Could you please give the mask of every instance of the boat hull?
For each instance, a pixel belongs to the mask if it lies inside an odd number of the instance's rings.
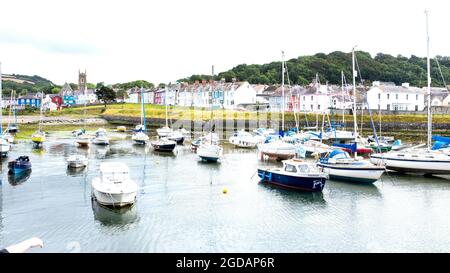
[[[371,162],[375,164],[385,164],[386,169],[403,173],[431,174],[450,174],[450,161],[431,160],[409,159],[402,159],[390,157],[385,155],[381,156],[373,155],[370,159]]]
[[[136,192],[124,193],[108,193],[99,191],[95,189],[93,189],[92,193],[95,200],[102,205],[106,206],[121,207],[128,206],[134,204],[136,200]]]
[[[329,175],[329,177],[336,180],[352,182],[366,184],[372,184],[378,180],[381,176],[384,173],[385,169],[381,167],[380,168],[374,167],[366,167],[357,168],[346,166],[343,164],[330,164],[318,163],[317,166],[322,168],[324,172]]]
[[[8,163],[9,172],[12,173],[17,174],[30,170],[32,166],[30,162],[24,163],[17,163],[13,161]]]
[[[326,178],[322,176],[301,177],[297,176],[290,176],[273,172],[272,171],[258,168],[258,175],[261,179],[261,182],[266,183],[272,184],[277,186],[285,188],[299,191],[320,192],[322,191],[324,187],[326,182]]]
[[[168,152],[172,152],[175,148],[176,147],[176,143],[172,144],[152,144],[153,149],[156,151]]]

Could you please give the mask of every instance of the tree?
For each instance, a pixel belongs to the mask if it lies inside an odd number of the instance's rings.
[[[160,83],[158,86],[159,89],[162,89],[166,87],[166,84],[164,83]]]
[[[51,93],[54,94],[58,94],[60,92],[61,88],[57,87],[55,87],[51,89]]]
[[[107,86],[106,86],[102,83],[98,83],[97,86],[95,93],[100,101],[103,101],[105,109],[106,109],[107,105],[107,103],[113,102],[116,98],[116,94],[113,89]]]
[[[122,90],[122,89],[118,91],[117,92],[117,96],[116,94],[117,98],[119,98],[124,100],[127,99],[129,97],[127,92],[125,91],[127,90]]]
[[[69,84],[72,90],[78,90],[78,85],[74,83],[71,83]]]
[[[27,89],[22,89],[19,94],[21,96],[26,96],[28,92]]]

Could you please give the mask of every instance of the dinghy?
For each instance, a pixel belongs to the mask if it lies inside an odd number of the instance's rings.
[[[21,156],[15,160],[8,162],[8,168],[10,173],[12,173],[16,174],[21,173],[32,168],[32,165],[30,161],[28,156]]]
[[[67,160],[68,169],[69,168],[83,168],[87,166],[88,162],[88,160],[86,156],[82,155],[71,155]]]

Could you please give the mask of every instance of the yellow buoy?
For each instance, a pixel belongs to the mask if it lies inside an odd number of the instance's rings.
[[[228,191],[227,188],[224,188],[223,190],[223,194],[227,194]]]

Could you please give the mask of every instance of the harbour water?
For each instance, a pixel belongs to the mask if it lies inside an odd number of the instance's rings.
[[[281,163],[260,161],[255,150],[235,149],[225,144],[224,156],[219,164],[201,163],[187,144],[177,147],[175,154],[156,153],[150,148],[133,145],[129,137],[123,139],[117,132],[110,146],[102,147],[91,145],[88,149],[78,148],[70,137],[70,132],[51,134],[42,149],[34,149],[29,140],[15,144],[8,158],[2,159],[0,197],[0,246],[6,246],[36,236],[44,240],[44,248],[31,250],[31,252],[388,252],[450,252],[450,233],[448,223],[450,216],[450,178],[386,174],[371,187],[328,180],[323,193],[303,193],[284,190],[258,183],[256,168],[261,165],[274,166]],[[126,163],[139,186],[137,201],[133,207],[119,210],[106,209],[91,201],[90,181],[99,173],[99,164],[106,161],[118,161]],[[29,155],[33,166],[30,177],[16,178],[7,175],[7,162],[21,155]],[[68,171],[65,159],[73,153],[86,154],[90,160],[87,169],[77,172]]]

